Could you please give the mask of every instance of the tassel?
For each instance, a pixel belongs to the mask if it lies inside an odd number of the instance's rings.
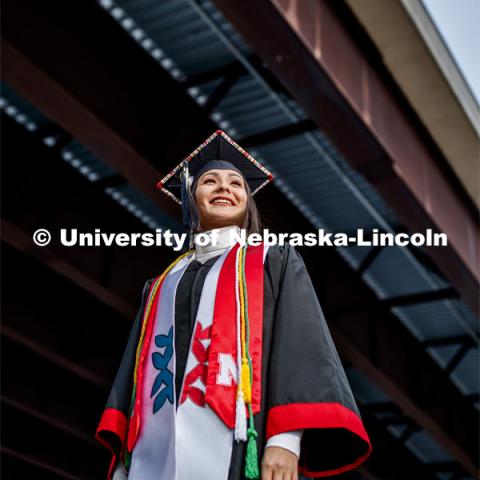
[[[245,477],[250,480],[258,479],[259,475],[258,456],[256,439],[258,435],[253,426],[248,428],[248,439],[246,456],[245,463]]]
[[[192,250],[194,247],[194,235],[192,229],[190,229],[189,234],[189,250]]]
[[[127,471],[129,470],[131,463],[132,453],[127,450],[124,454],[124,465]]]
[[[184,161],[182,165],[182,172],[180,176],[181,180],[181,203],[183,215],[183,224],[185,228],[190,229],[192,220],[191,217],[190,208],[188,195],[189,183],[189,173],[188,162]]]
[[[244,393],[244,400],[246,404],[251,403],[251,391],[250,370],[248,361],[245,357],[242,361],[241,378],[242,385],[242,389]]]
[[[239,390],[237,397],[236,406],[236,411],[235,434],[235,440],[238,442],[247,440],[247,425],[246,408],[245,404],[242,390]]]

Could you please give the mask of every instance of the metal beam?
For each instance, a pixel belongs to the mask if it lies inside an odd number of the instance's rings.
[[[473,347],[469,341],[468,344],[463,344],[456,353],[445,368],[445,372],[448,376],[449,375],[453,372],[462,360],[467,352]]]
[[[4,394],[0,395],[0,401],[12,407],[53,427],[77,438],[89,444],[97,446],[99,445],[95,440],[92,434],[81,431],[65,422],[32,406],[24,401],[19,401]],[[30,402],[33,399],[29,399]]]
[[[360,410],[368,431],[373,434],[372,438],[374,442],[372,455],[367,461],[365,465],[369,472],[379,479],[402,480],[411,476],[411,472],[415,472],[417,477],[423,480],[436,480],[437,477],[397,438],[389,431],[385,427],[385,422],[376,417],[369,405],[363,405],[359,404]]]
[[[1,238],[8,244],[17,250],[32,256],[41,261],[54,271],[62,275],[75,284],[122,315],[132,318],[135,314],[135,309],[121,296],[117,294],[70,263],[63,260],[57,252],[48,247],[39,248],[34,246],[31,236],[17,226],[6,220],[1,219]]]
[[[409,425],[405,431],[400,435],[399,439],[398,439],[400,443],[405,444],[412,435],[420,430],[420,428],[416,425]]]
[[[246,148],[251,147],[257,147],[264,144],[286,139],[287,138],[311,131],[317,128],[316,124],[312,120],[308,119],[296,123],[290,124],[259,133],[240,139],[238,143]]]
[[[384,304],[390,308],[424,303],[458,298],[458,292],[453,288],[444,288],[437,290],[417,293],[399,296],[388,298],[383,300]]]
[[[91,371],[59,354],[30,338],[3,324],[1,332],[2,336],[4,336],[41,356],[53,363],[68,371],[74,375],[95,385],[105,389],[109,388],[109,383],[103,378]]]
[[[74,475],[49,463],[35,458],[29,455],[26,455],[13,449],[4,446],[0,446],[0,452],[3,454],[29,464],[36,467],[49,472],[61,478],[68,480],[86,480]]]
[[[203,72],[189,76],[185,82],[183,82],[184,86],[188,88],[196,86],[200,86],[203,84],[211,82],[211,81],[220,80],[232,74],[233,73],[242,75],[247,73],[245,67],[239,62],[235,61],[226,65]]]
[[[425,348],[450,345],[470,343],[475,343],[471,336],[467,335],[456,335],[458,336],[453,336],[438,338],[427,340],[422,342],[422,344]]]

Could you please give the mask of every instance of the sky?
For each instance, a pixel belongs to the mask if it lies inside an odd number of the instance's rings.
[[[480,0],[422,0],[422,1],[438,29],[464,76],[479,105],[480,103]]]

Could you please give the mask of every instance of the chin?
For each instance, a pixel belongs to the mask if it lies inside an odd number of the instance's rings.
[[[236,218],[228,217],[219,217],[212,219],[212,224],[218,224],[219,226],[218,228],[231,225],[237,225],[238,223],[237,219]]]
[[[226,226],[235,225],[239,225],[241,224],[239,219],[238,216],[226,215],[222,215],[216,214],[211,216],[210,215],[208,224],[213,225],[215,225],[211,228],[221,228]]]

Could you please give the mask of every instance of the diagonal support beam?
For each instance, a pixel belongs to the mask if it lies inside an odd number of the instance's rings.
[[[2,39],[3,67],[3,77],[9,83],[27,99],[38,108],[54,122],[60,125],[101,158],[106,161],[115,169],[117,173],[124,176],[132,186],[145,193],[156,204],[172,217],[179,215],[179,210],[177,206],[163,195],[159,195],[154,188],[155,181],[161,177],[161,173],[120,135],[62,86],[44,72],[27,57],[13,46],[8,40]]]
[[[1,334],[4,336],[41,356],[45,358],[76,376],[102,388],[108,389],[109,385],[106,380],[95,373],[72,361],[56,353],[50,349],[45,347],[41,344],[30,338],[17,332],[13,329],[3,324]]]
[[[449,375],[453,372],[462,360],[467,352],[473,347],[470,342],[463,344],[450,361],[445,369],[445,374]]]
[[[55,475],[66,480],[86,480],[81,478],[55,466],[49,463],[35,458],[29,455],[24,454],[14,449],[9,448],[4,446],[0,446],[0,452],[5,455],[39,468]]]
[[[45,264],[54,271],[62,275],[81,288],[119,313],[130,318],[135,314],[135,309],[119,295],[104,286],[98,281],[89,276],[71,264],[61,259],[56,252],[49,247],[38,248],[34,245],[30,235],[7,220],[1,219],[1,239],[17,250],[32,256]]]
[[[51,426],[94,446],[98,446],[98,444],[95,440],[92,434],[81,431],[76,428],[71,426],[66,423],[55,418],[22,401],[19,401],[4,394],[3,393],[0,397],[1,402],[6,404],[14,408]]]
[[[390,308],[395,307],[418,304],[422,303],[438,301],[458,298],[458,293],[455,289],[451,288],[445,288],[440,290],[430,291],[406,295],[389,298],[384,300],[384,304]]]
[[[310,118],[296,123],[280,127],[239,139],[239,143],[245,147],[257,147],[264,144],[286,139],[287,138],[312,131],[318,127],[316,125]]]

